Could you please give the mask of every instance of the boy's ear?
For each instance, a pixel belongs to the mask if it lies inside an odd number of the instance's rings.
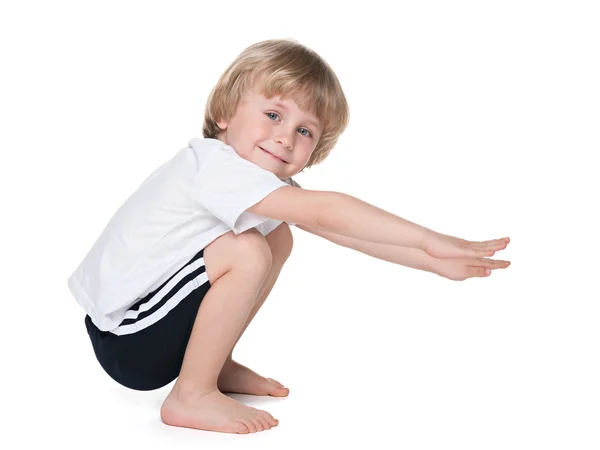
[[[225,130],[227,128],[228,124],[228,122],[224,120],[218,120],[220,121],[216,121],[217,126],[222,130]]]

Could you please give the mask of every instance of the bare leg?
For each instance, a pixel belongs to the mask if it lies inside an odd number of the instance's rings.
[[[275,283],[278,278],[283,266],[289,257],[293,247],[293,237],[287,223],[282,223],[276,229],[272,231],[265,237],[271,251],[272,257],[272,262],[271,269],[259,292],[256,304],[253,308],[245,324],[235,342],[234,348],[248,326],[262,306],[270,293]],[[232,359],[233,348],[228,356],[228,360]]]
[[[232,392],[257,395],[267,395],[279,397],[286,397],[290,390],[276,380],[263,377],[247,367],[233,360],[232,356],[233,348],[225,362],[218,379],[218,387],[221,392]],[[272,251],[272,266],[267,279],[262,286],[255,305],[252,310],[246,323],[236,341],[235,346],[248,326],[262,306],[270,293],[280,273],[292,250],[293,244],[293,238],[288,225],[283,223],[265,237]]]
[[[270,271],[272,261],[269,247],[264,237],[253,229],[236,236],[232,232],[222,236],[206,247],[204,254],[207,274],[211,282],[211,286],[201,303],[192,331],[178,379],[161,407],[161,417],[164,423],[177,426],[232,433],[243,433],[261,431],[277,425],[277,421],[268,413],[242,404],[218,391],[217,380],[226,359],[257,300],[257,296]]]

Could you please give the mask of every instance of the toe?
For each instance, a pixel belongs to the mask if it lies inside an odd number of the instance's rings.
[[[285,387],[285,386],[276,380],[272,378],[269,378],[267,379],[275,383],[281,387]]]
[[[268,378],[269,382],[269,384],[267,387],[268,394],[272,396],[283,397],[288,395],[289,393],[289,389],[285,387],[280,383],[275,380]]]
[[[256,420],[260,422],[263,428],[263,430],[267,430],[271,428],[271,426],[269,422],[266,418],[261,415],[257,416]]]
[[[271,426],[270,414],[266,411],[255,408],[252,408],[255,414],[254,418],[253,416],[254,421],[257,421],[261,423],[265,429],[269,429]]]
[[[266,427],[270,428],[274,426],[274,422],[275,420],[271,414],[266,411],[257,409],[257,412],[258,416],[262,422],[266,425]]]
[[[257,417],[255,417],[251,419],[257,431],[262,431],[264,430],[264,426],[260,419]]]
[[[240,434],[248,434],[249,432],[249,430],[247,426],[242,422],[238,422],[235,431]]]
[[[248,429],[250,433],[254,433],[257,431],[256,426],[252,420],[250,419],[244,419],[243,422],[246,426]]]
[[[287,388],[278,388],[272,395],[272,396],[285,397],[289,395],[289,389]]]
[[[269,427],[274,427],[278,425],[279,421],[273,417],[270,413],[264,410],[258,410],[260,416],[263,421],[269,425]]]

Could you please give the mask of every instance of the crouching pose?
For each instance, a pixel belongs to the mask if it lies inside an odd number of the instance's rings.
[[[291,177],[326,159],[349,122],[347,99],[333,71],[318,54],[292,40],[269,40],[248,47],[228,67],[209,96],[206,107],[202,138],[194,138],[151,174],[121,206],[67,282],[72,294],[85,311],[85,323],[96,357],[107,374],[122,385],[135,390],[154,390],[176,381],[159,411],[164,424],[230,433],[250,433],[275,427],[279,422],[267,412],[243,404],[223,394],[228,392],[283,397],[289,390],[278,381],[260,375],[231,358],[234,347],[267,298],[293,248],[290,225],[376,258],[457,280],[489,276],[491,270],[507,267],[510,262],[485,258],[508,246],[508,238],[477,243],[438,233],[341,192],[302,189]]]

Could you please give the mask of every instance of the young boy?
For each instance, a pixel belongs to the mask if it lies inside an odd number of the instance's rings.
[[[292,248],[291,225],[371,256],[457,280],[489,275],[491,269],[508,267],[508,262],[482,258],[506,247],[508,239],[473,243],[424,228],[346,194],[327,191],[303,190],[291,177],[326,158],[347,126],[349,114],[344,92],[329,65],[314,52],[291,40],[271,40],[252,45],[241,53],[220,78],[207,101],[202,139],[192,139],[174,157],[153,172],[117,211],[82,262],[68,280],[69,289],[86,312],[85,324],[99,363],[112,378],[124,386],[141,391],[160,388],[177,379],[161,408],[161,419],[169,425],[242,434],[265,430],[279,423],[269,413],[242,404],[222,393],[229,392],[285,397],[290,391],[277,381],[263,377],[232,359],[232,350],[268,296]]]

